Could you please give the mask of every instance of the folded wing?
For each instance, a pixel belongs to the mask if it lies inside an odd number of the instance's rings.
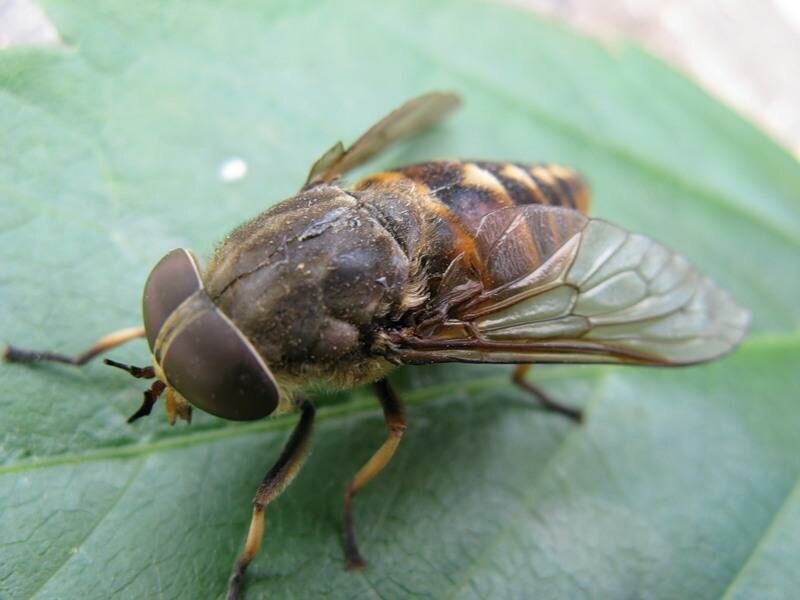
[[[409,350],[405,360],[415,362],[427,360],[485,362],[614,362],[675,365],[707,361],[729,351],[743,338],[749,318],[748,312],[737,306],[730,295],[690,265],[686,259],[648,238],[564,208],[530,205],[499,210],[484,217],[475,240],[482,273],[470,272],[457,260],[444,278],[435,302],[444,318],[422,330],[395,339],[395,348]],[[471,278],[476,293],[463,297]]]
[[[458,106],[460,100],[456,94],[448,92],[431,92],[412,99],[390,113],[374,125],[346,150],[341,142],[336,143],[312,166],[304,188],[330,181],[363,164],[396,142],[418,134],[437,123]]]

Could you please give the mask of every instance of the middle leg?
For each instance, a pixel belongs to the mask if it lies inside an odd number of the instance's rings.
[[[359,551],[355,537],[352,510],[352,504],[355,494],[377,475],[388,464],[396,450],[406,429],[406,423],[403,412],[403,405],[389,384],[388,380],[384,378],[374,384],[374,389],[382,406],[388,431],[387,438],[381,446],[358,472],[348,485],[345,495],[343,526],[343,539],[347,570],[355,570],[363,568],[366,564]]]

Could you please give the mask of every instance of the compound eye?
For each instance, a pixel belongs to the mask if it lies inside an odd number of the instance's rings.
[[[171,251],[160,260],[151,272],[144,287],[143,302],[143,318],[147,339],[152,352],[154,349],[156,339],[162,326],[169,316],[184,300],[203,287],[202,281],[196,259],[189,250],[179,248]]]
[[[205,304],[205,308],[200,310],[184,325],[180,327],[166,344],[161,363],[169,384],[193,405],[216,416],[231,420],[255,420],[270,414],[277,407],[279,399],[279,388],[269,369],[248,339],[244,336],[230,319],[214,306],[210,299],[198,295],[197,301]]]

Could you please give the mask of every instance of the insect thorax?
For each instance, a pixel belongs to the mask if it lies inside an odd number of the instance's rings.
[[[334,186],[318,186],[270,209],[235,230],[220,244],[204,275],[206,287],[215,304],[231,318],[256,347],[281,383],[290,387],[297,381],[322,380],[345,387],[380,377],[389,365],[370,353],[374,337],[386,321],[394,318],[405,309],[403,302],[410,280],[411,265],[404,249],[370,209],[353,196]]]

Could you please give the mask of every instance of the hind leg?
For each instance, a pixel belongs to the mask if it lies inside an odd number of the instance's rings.
[[[562,415],[578,423],[582,422],[583,414],[581,410],[571,406],[563,404],[553,399],[547,394],[539,388],[525,379],[525,375],[531,368],[532,364],[520,364],[515,368],[512,379],[516,385],[530,393],[545,410],[554,412]]]

